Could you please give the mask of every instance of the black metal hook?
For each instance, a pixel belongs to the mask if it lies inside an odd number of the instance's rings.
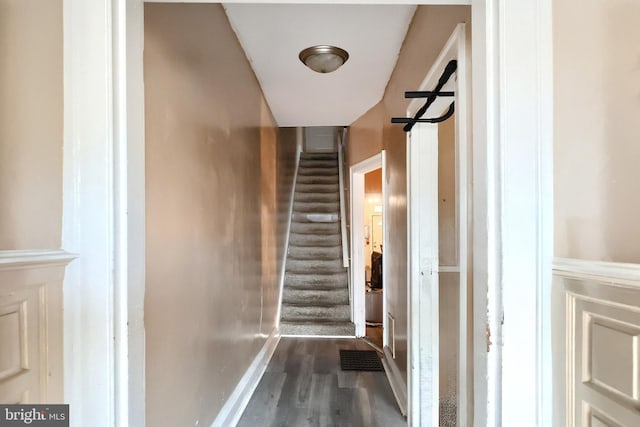
[[[454,103],[451,104],[448,111],[443,116],[436,118],[431,118],[423,119],[422,117],[430,106],[434,103],[438,96],[449,97],[456,95],[452,92],[441,92],[442,88],[457,69],[457,60],[451,60],[446,66],[433,91],[423,91],[405,92],[405,98],[427,98],[425,104],[418,110],[413,118],[392,118],[391,123],[405,123],[403,130],[408,133],[416,123],[438,123],[450,118],[454,111]]]

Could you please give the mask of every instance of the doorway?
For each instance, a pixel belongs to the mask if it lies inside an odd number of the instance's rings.
[[[364,241],[359,243],[364,245],[365,259],[365,323],[366,327],[365,336],[366,341],[380,352],[382,352],[384,331],[383,324],[383,267],[384,227],[382,186],[383,180],[381,167],[365,174],[364,235]]]
[[[445,46],[441,54],[426,77],[420,90],[430,90],[438,85],[438,95],[421,117],[427,122],[416,123],[407,135],[408,217],[409,243],[409,355],[414,371],[409,377],[409,422],[424,425],[463,426],[468,424],[468,382],[470,366],[468,355],[471,348],[469,337],[470,323],[473,319],[469,288],[471,284],[468,268],[471,253],[468,249],[468,233],[469,215],[467,201],[469,196],[467,120],[465,30],[464,24],[460,24]],[[407,113],[412,117],[426,101],[420,99],[411,103]],[[444,82],[445,70],[451,70],[451,63],[458,65]]]
[[[385,150],[355,165],[350,168],[351,198],[351,264],[352,315],[357,337],[364,337],[380,351],[387,344],[384,332],[386,328],[386,299],[382,290],[384,282],[384,259],[382,255],[386,238],[385,220],[386,216],[385,179]]]

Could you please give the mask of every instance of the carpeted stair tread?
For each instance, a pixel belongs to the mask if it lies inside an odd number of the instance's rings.
[[[339,184],[339,176],[313,175],[298,175],[297,179],[297,183],[306,184]]]
[[[343,288],[325,289],[317,289],[312,292],[304,289],[288,289],[286,293],[283,296],[283,303],[290,304],[326,305],[329,304],[349,304],[349,298],[348,289]]]
[[[337,222],[302,222],[296,221],[291,223],[291,232],[302,234],[338,234],[341,232],[340,228],[340,224]]]
[[[350,308],[348,304],[338,304],[316,305],[282,303],[281,319],[287,321],[297,321],[306,322],[315,320],[334,321],[348,321],[350,318]]]
[[[319,259],[289,259],[286,264],[286,272],[299,273],[315,273],[324,274],[339,273],[345,270],[341,259],[317,260]]]
[[[300,159],[299,169],[316,168],[334,168],[339,167],[337,159],[330,159],[326,160],[318,159]]]
[[[332,168],[328,167],[309,167],[301,168],[298,172],[298,176],[334,176],[338,175],[339,171],[337,166]]]
[[[301,153],[300,158],[302,160],[333,160],[337,161],[338,157],[338,156],[337,152],[331,153],[311,153],[303,152],[305,153]]]
[[[341,246],[327,246],[323,247],[305,246],[289,246],[288,253],[289,259],[306,259],[310,260],[321,259],[342,259],[342,250]]]
[[[294,191],[293,211],[290,221],[290,230],[282,300],[280,329],[282,334],[297,335],[329,335],[354,336],[355,328],[350,319],[351,313],[350,309],[347,270],[343,265],[342,254],[342,240],[340,218],[339,167],[336,153],[302,153]]]
[[[341,245],[341,234],[322,235],[314,234],[310,234],[290,233],[290,245],[299,246],[318,246],[323,247]]]
[[[339,182],[331,183],[301,183],[297,182],[295,188],[295,192],[316,193],[338,193],[339,189]]]
[[[292,222],[303,223],[339,223],[340,219],[339,213],[327,213],[323,214],[307,212],[293,212],[291,219]]]
[[[294,197],[294,201],[299,202],[339,202],[339,197],[340,197],[338,192],[317,193],[301,192],[295,192]]]
[[[328,289],[345,288],[348,286],[347,275],[346,271],[340,273],[322,274],[324,275],[304,273],[286,272],[284,286],[285,288],[314,290],[319,289],[327,290]]]
[[[327,336],[355,336],[355,326],[353,323],[344,321],[342,322],[323,322],[319,321],[309,322],[293,322],[281,321],[280,326],[280,333],[283,335],[304,335]]]
[[[297,213],[334,213],[338,214],[340,211],[340,207],[339,202],[310,202],[294,201],[293,211]]]

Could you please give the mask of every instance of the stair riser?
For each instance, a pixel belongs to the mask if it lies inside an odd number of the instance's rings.
[[[332,260],[338,259],[342,260],[342,249],[340,246],[330,247],[319,247],[289,246],[288,259],[305,259]]]
[[[300,158],[302,160],[330,160],[337,161],[338,158],[337,153],[301,153]]]
[[[338,164],[337,160],[319,160],[301,159],[300,164],[300,168],[337,168]]]
[[[338,234],[341,232],[340,228],[340,224],[336,222],[323,223],[303,222],[292,222],[291,227],[291,232],[302,234]]]
[[[327,305],[331,304],[344,305],[349,303],[348,291],[346,289],[326,290],[320,290],[314,291],[294,289],[287,289],[283,296],[283,303],[287,304],[308,305]]]
[[[295,202],[293,207],[293,211],[297,213],[318,213],[339,214],[340,210],[339,203],[334,203],[330,202],[328,203],[306,202]]]
[[[339,177],[334,175],[329,176],[305,175],[298,175],[297,180],[297,184],[339,184]]]
[[[304,335],[327,336],[355,336],[355,327],[353,323],[347,322],[332,324],[334,323],[325,323],[325,324],[316,322],[314,323],[292,322],[281,322],[279,330],[282,335]]]
[[[307,223],[337,223],[340,219],[339,213],[323,213],[301,212],[294,212],[291,218],[292,222]]]
[[[328,202],[339,203],[339,193],[306,193],[296,192],[294,195],[294,202],[319,202],[324,203]]]
[[[295,320],[302,321],[300,320],[310,321],[317,320],[348,321],[350,318],[350,310],[348,305],[318,306],[301,306],[282,304],[282,319],[289,321]]]
[[[325,274],[340,273],[346,271],[341,261],[342,260],[304,260],[288,259],[286,263],[286,271],[294,273],[303,273],[308,274],[312,273],[319,274]]]
[[[331,168],[325,167],[326,168],[310,167],[301,167],[298,172],[298,176],[339,176],[339,169],[336,167]]]
[[[311,247],[314,246],[324,247],[331,246],[337,246],[341,244],[341,235],[313,235],[292,233],[290,236],[290,245],[297,246]]]
[[[294,273],[286,273],[285,276],[284,286],[288,288],[303,289],[309,289],[313,290],[320,289],[332,289],[347,288],[348,285],[346,273],[341,273],[330,275],[300,274]]]
[[[337,193],[339,190],[339,183],[333,184],[317,184],[297,183],[295,189],[296,192],[307,193]]]

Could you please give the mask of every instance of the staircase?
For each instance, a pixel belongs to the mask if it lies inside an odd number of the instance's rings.
[[[347,271],[343,266],[340,218],[338,154],[302,153],[296,182],[283,293],[280,328],[282,335],[317,335],[354,336],[355,328],[350,319],[350,310]]]

